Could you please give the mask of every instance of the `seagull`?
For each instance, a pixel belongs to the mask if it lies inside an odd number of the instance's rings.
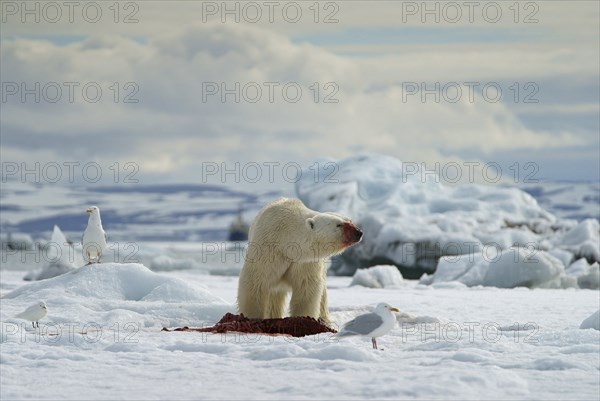
[[[394,326],[397,321],[393,312],[399,312],[399,310],[386,303],[379,303],[374,312],[361,315],[346,323],[338,334],[339,337],[356,335],[367,336],[371,336],[373,348],[377,349],[376,337],[382,336],[388,333]]]
[[[43,302],[39,302],[38,304],[32,305],[22,312],[15,316],[15,318],[18,318],[31,321],[34,328],[37,326],[39,329],[39,320],[43,318],[47,313],[47,305]]]
[[[99,263],[101,255],[107,247],[107,238],[102,226],[99,208],[96,206],[92,206],[85,211],[90,214],[87,227],[84,232],[82,240],[83,248],[83,256],[88,265],[94,262]]]

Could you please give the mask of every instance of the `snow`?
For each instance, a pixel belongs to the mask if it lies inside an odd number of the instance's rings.
[[[1,304],[0,399],[314,399],[482,399],[550,399],[597,399],[599,386],[599,331],[578,329],[582,320],[598,307],[598,292],[590,290],[526,289],[502,289],[490,287],[425,286],[410,280],[403,280],[401,289],[350,286],[350,277],[328,277],[330,310],[337,327],[383,301],[401,309],[397,316],[398,325],[377,342],[384,351],[371,350],[370,339],[359,337],[338,339],[329,334],[297,338],[235,333],[225,334],[161,332],[162,326],[175,327],[186,325],[197,328],[215,323],[225,312],[235,310],[237,276],[217,276],[194,270],[153,273],[140,264],[103,263],[84,267],[56,278],[24,284],[21,271],[2,270],[0,280],[3,296]],[[38,331],[12,317],[35,301],[45,300],[49,310]]]
[[[587,274],[583,275],[577,277],[577,282],[580,288],[596,289],[600,288],[600,267],[598,263],[599,262],[595,262],[590,268]]]
[[[596,289],[600,288],[600,266],[597,261],[591,264],[584,258],[581,258],[569,265],[565,272],[567,275],[575,280],[580,288]]]
[[[533,288],[537,287],[548,288],[580,288],[599,289],[600,270],[597,262],[591,265],[583,257],[565,269],[562,261],[549,252],[518,248],[510,248],[496,255],[487,257],[479,254],[441,257],[435,274],[423,276],[420,281],[423,284],[427,284],[447,282],[458,282],[468,286],[475,286],[480,285],[504,288],[525,287]]]
[[[147,327],[156,327],[161,328],[167,325],[185,325],[198,318],[218,320],[224,313],[235,310],[234,306],[213,295],[202,286],[197,284],[193,285],[175,277],[170,277],[153,272],[141,264],[100,263],[84,266],[68,273],[54,278],[35,282],[18,288],[3,296],[3,310],[9,300],[34,302],[43,299],[49,307],[49,315],[61,322],[73,322],[68,318],[83,318],[83,322],[93,321],[102,324],[125,321]]]
[[[0,221],[3,230],[0,241],[4,242],[10,232],[13,240],[18,240],[30,246],[40,239],[49,237],[53,224],[58,224],[68,238],[80,243],[88,220],[86,209],[91,204],[97,204],[102,210],[102,222],[110,242],[167,241],[221,241],[227,238],[229,224],[237,217],[240,206],[243,207],[244,221],[250,222],[261,207],[270,200],[282,194],[264,190],[244,191],[237,185],[230,187],[223,185],[201,184],[149,184],[121,182],[117,185],[102,185],[91,183],[61,185],[44,182],[34,182],[10,179],[2,183],[1,193],[3,205]]]
[[[74,246],[68,242],[65,236],[58,226],[55,224],[50,242],[46,243],[44,247],[46,251],[44,254],[46,264],[40,269],[35,269],[27,273],[24,278],[26,280],[42,280],[58,276],[74,270],[76,266],[80,266],[83,262],[80,250],[76,250]]]
[[[385,351],[372,350],[369,338],[337,338],[329,333],[301,338],[235,333],[160,332],[163,327],[210,327],[228,312],[236,312],[237,277],[243,264],[244,244],[221,241],[241,201],[247,207],[244,218],[249,222],[257,210],[280,193],[254,194],[205,185],[177,186],[62,187],[13,182],[2,185],[3,225],[0,273],[0,399],[484,399],[598,399],[600,395],[600,363],[598,231],[597,212],[597,185],[580,191],[576,185],[531,186],[526,193],[514,188],[469,185],[445,186],[430,173],[425,180],[394,158],[367,155],[339,161],[334,176],[329,168],[303,175],[296,190],[310,208],[342,212],[353,218],[365,232],[363,242],[332,262],[332,272],[356,276],[327,276],[328,296],[333,323],[337,328],[383,301],[399,309],[396,327],[377,342]],[[86,220],[84,209],[92,199],[103,208],[107,233],[117,240],[101,264],[82,267],[80,239]],[[49,308],[38,329],[14,317],[30,305],[43,301]],[[33,282],[22,281],[26,271],[36,278],[42,270],[52,274],[51,263],[69,265],[66,274]],[[5,227],[29,250],[21,252],[8,248]],[[60,224],[67,236],[55,229],[51,241],[46,241],[54,224]],[[70,238],[76,240],[73,246],[55,247]],[[563,203],[569,202],[571,212],[560,213]],[[583,216],[578,221],[562,219],[574,214]],[[530,194],[542,193],[540,205]],[[561,198],[553,201],[554,188]],[[197,242],[202,237],[216,242]],[[400,265],[401,273],[391,263]]]
[[[563,249],[555,248],[551,249],[548,253],[557,258],[561,261],[564,266],[570,266],[570,265],[574,258],[573,253],[570,252]]]
[[[566,270],[566,273],[570,275],[578,277],[579,276],[587,274],[591,268],[591,266],[587,261],[585,258],[581,258],[569,265],[568,266]]]
[[[40,295],[44,294],[64,291],[74,296],[91,297],[105,299],[120,299],[137,301],[143,299],[157,289],[165,286],[172,287],[175,293],[170,297],[162,300],[166,302],[177,301],[215,301],[206,294],[201,294],[193,297],[194,289],[181,280],[165,277],[153,272],[144,266],[139,264],[98,263],[84,266],[73,272],[43,283],[36,283],[23,287],[4,296],[9,299],[13,298],[28,297],[32,294]]]
[[[585,257],[588,259],[598,261],[600,260],[600,249],[599,245],[600,241],[600,223],[594,219],[586,219],[571,229],[563,235],[554,239],[555,244],[559,245],[581,257]]]
[[[217,241],[213,242],[195,243],[171,242],[138,242],[112,243],[103,257],[102,262],[140,263],[155,271],[193,270],[207,274],[230,275],[238,276],[242,268],[247,245],[240,242]],[[72,270],[73,266],[78,267],[84,264],[81,244],[75,244],[62,248],[60,260],[54,254],[59,245],[67,243],[61,239],[57,241],[41,242],[38,248],[29,250],[25,253],[4,249],[0,250],[0,257],[3,269],[12,270],[24,270],[29,271],[23,276],[27,280],[38,280],[55,276]]]
[[[535,184],[524,184],[519,187],[534,196],[540,205],[557,216],[563,218],[582,220],[588,218],[592,218],[596,219],[600,218],[600,184],[598,181],[594,182],[549,182],[546,181]]]
[[[564,267],[558,259],[545,252],[538,252],[534,255],[527,251],[511,248],[500,255],[498,261],[490,262],[486,275],[483,281],[483,285],[494,286],[504,288],[511,288],[520,286],[535,287],[545,285],[559,277],[562,272],[564,272]]]
[[[587,318],[581,323],[580,328],[583,329],[591,329],[600,330],[600,309],[593,314]]]
[[[463,255],[442,257],[434,274],[422,277],[420,283],[427,284],[455,281],[470,286],[484,285],[505,288],[521,287],[570,288],[576,287],[594,289],[600,288],[600,269],[598,263],[589,264],[584,257],[574,262],[565,269],[562,261],[556,257],[556,253],[516,248],[511,248],[496,255],[486,257],[482,254]]]
[[[352,279],[351,286],[358,285],[371,288],[382,288],[397,287],[402,284],[403,278],[396,266],[392,265],[378,265],[369,268],[357,270]]]
[[[585,258],[591,262],[600,260],[600,227],[597,219],[586,219],[580,222],[558,218],[541,207],[531,195],[518,189],[501,186],[487,186],[469,183],[455,186],[444,185],[434,173],[422,174],[421,169],[388,156],[368,154],[330,162],[339,168],[332,180],[328,162],[319,163],[321,169],[315,178],[314,165],[296,184],[297,195],[312,209],[338,212],[349,216],[364,232],[363,240],[340,256],[333,259],[331,269],[335,274],[352,275],[358,269],[379,264],[393,264],[398,266],[404,278],[415,279],[427,273],[421,283],[427,283],[456,280],[468,285],[486,285],[504,287],[526,286],[530,287],[545,286],[570,288],[579,285],[579,280],[564,274],[565,267],[574,259]],[[595,288],[593,271],[592,276],[584,280],[584,284]],[[447,259],[463,259],[451,266]]]
[[[22,233],[15,233],[2,231],[0,234],[0,243],[3,249],[6,247],[10,247],[22,249],[32,249],[34,245],[34,242],[30,234]],[[7,213],[5,210],[3,213]]]

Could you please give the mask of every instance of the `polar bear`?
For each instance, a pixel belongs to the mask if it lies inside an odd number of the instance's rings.
[[[279,198],[266,206],[260,211],[250,227],[247,252],[244,265],[239,278],[238,295],[239,312],[249,318],[283,318],[286,311],[286,299],[291,291],[290,312],[291,316],[307,316],[329,322],[330,320],[327,303],[326,280],[326,258],[341,253],[344,249],[360,241],[362,233],[349,218],[330,212],[321,213],[309,209],[298,199]]]

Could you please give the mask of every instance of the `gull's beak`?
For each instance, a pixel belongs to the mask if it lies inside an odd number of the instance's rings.
[[[400,312],[400,310],[394,307],[391,307],[389,310],[393,312]]]
[[[92,213],[93,211],[93,209],[89,208],[87,209],[86,210],[87,213]]]

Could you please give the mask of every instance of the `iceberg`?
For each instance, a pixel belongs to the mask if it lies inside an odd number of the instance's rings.
[[[45,263],[41,269],[35,269],[27,273],[23,279],[26,281],[33,281],[49,279],[73,271],[78,266],[83,265],[83,260],[81,256],[80,251],[75,249],[74,245],[69,242],[59,227],[54,224],[53,232],[50,240],[41,251],[44,257]]]
[[[600,330],[600,310],[598,310],[590,316],[583,321],[580,326],[581,329],[591,329]]]
[[[353,277],[350,286],[358,285],[370,288],[388,288],[401,286],[403,281],[403,277],[395,266],[391,265],[380,265],[358,270],[357,270]]]
[[[460,280],[467,285],[491,285],[503,287],[526,286],[571,286],[576,280],[565,278],[565,267],[570,261],[585,257],[591,264],[599,259],[598,221],[590,218],[581,222],[558,218],[541,207],[531,195],[517,188],[470,183],[459,185],[444,185],[436,174],[430,171],[423,172],[413,163],[405,163],[392,157],[375,154],[364,154],[350,157],[339,161],[329,160],[311,166],[296,183],[296,195],[311,209],[341,213],[351,218],[364,232],[363,241],[332,260],[330,270],[333,275],[352,275],[359,269],[377,265],[396,265],[404,278],[416,279],[428,273],[426,281]],[[524,263],[531,256],[537,256],[537,263]],[[450,265],[444,257],[462,260]]]

